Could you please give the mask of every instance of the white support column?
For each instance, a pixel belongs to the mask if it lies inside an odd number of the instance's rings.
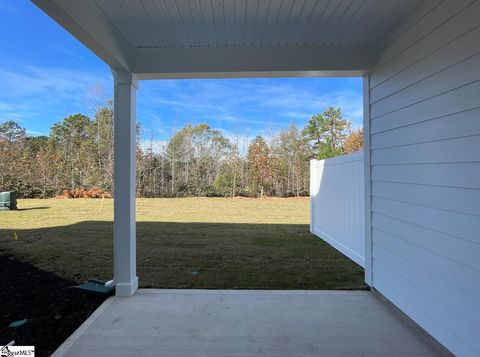
[[[118,72],[112,71],[114,76],[114,263],[116,290],[116,296],[132,296],[138,287],[138,279],[136,275],[136,207],[135,201],[136,195],[136,91],[138,87],[138,81],[131,72]]]
[[[370,75],[366,74],[363,78],[363,118],[364,140],[364,155],[365,201],[365,281],[369,286],[373,286],[372,246],[372,223],[371,200],[371,158],[370,135]]]

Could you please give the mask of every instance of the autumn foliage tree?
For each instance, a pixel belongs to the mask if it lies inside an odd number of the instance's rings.
[[[27,140],[26,130],[17,123],[13,121],[7,121],[0,124],[0,187],[5,187],[11,190],[18,190],[23,189],[26,181],[27,181],[25,175],[26,173],[24,169],[28,164],[25,160],[24,150]]]
[[[270,136],[268,140],[258,135],[252,140],[247,132],[228,136],[204,123],[195,125],[187,124],[177,130],[173,130],[172,136],[157,144],[153,138],[150,144],[142,140],[141,125],[137,124],[137,196],[142,197],[229,196],[275,196],[284,197],[309,195],[309,159],[314,158],[326,158],[361,149],[363,137],[361,131],[355,131],[348,135],[349,122],[343,118],[340,109],[331,107],[321,114],[313,116],[303,130],[293,124]],[[20,197],[36,197],[47,198],[61,194],[66,190],[80,191],[98,188],[107,192],[113,192],[113,112],[111,102],[107,102],[105,106],[97,108],[92,117],[82,114],[70,115],[53,125],[48,136],[29,136],[26,130],[13,120],[0,123],[0,190],[17,190]]]
[[[353,131],[346,137],[344,145],[344,152],[348,154],[354,152],[363,150],[364,144],[364,134],[363,129],[358,129],[360,130]]]
[[[272,160],[270,156],[270,150],[267,143],[261,136],[257,136],[249,146],[247,159],[250,181],[250,188],[253,194],[263,197],[271,186],[273,169],[272,164]]]

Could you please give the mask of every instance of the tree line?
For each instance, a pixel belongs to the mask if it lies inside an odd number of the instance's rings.
[[[314,158],[323,159],[359,150],[363,148],[363,131],[351,131],[351,124],[343,118],[340,109],[329,107],[325,112],[313,116],[302,130],[293,124],[268,138],[258,135],[251,141],[247,134],[227,137],[219,130],[212,129],[208,124],[188,125],[173,133],[172,137],[159,148],[155,141],[140,144],[141,126],[137,126],[137,197],[240,196],[252,197],[267,196],[289,197],[309,195],[309,159]],[[0,122],[0,190],[15,190],[23,198],[47,198],[60,194],[63,190],[99,188],[109,192],[113,192],[113,111],[110,103],[98,109],[92,118],[82,114],[71,115],[51,127],[48,136],[30,136],[24,128],[14,121]]]

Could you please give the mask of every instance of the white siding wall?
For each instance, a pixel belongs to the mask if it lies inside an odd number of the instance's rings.
[[[311,212],[310,231],[324,240],[363,267],[365,266],[365,230],[364,209],[365,205],[363,152],[360,152],[324,160],[311,160],[310,167],[310,202]]]
[[[380,54],[379,63],[370,76],[370,128],[372,251],[372,285],[400,308],[455,354],[469,356],[480,356],[480,1],[457,0],[453,1],[427,1],[407,19]]]

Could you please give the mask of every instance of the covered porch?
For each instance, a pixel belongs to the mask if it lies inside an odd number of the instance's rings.
[[[155,355],[431,355],[440,353],[415,330],[369,292],[137,291],[135,213],[135,100],[139,80],[173,78],[214,78],[286,76],[360,76],[364,78],[365,188],[365,280],[455,355],[479,355],[480,288],[479,191],[480,158],[478,152],[480,129],[478,98],[480,94],[480,1],[400,0],[388,1],[310,0],[260,1],[241,0],[209,1],[32,0],[37,5],[108,64],[114,76],[115,175],[114,276],[110,283],[116,287],[116,297],[111,298],[57,352],[66,355],[129,355],[139,353]]]
[[[379,51],[387,45],[389,39],[405,17],[419,7],[415,0],[397,0],[386,3],[380,0],[370,0],[366,4],[346,0],[304,1],[296,0],[268,2],[240,0],[218,1],[179,1],[155,2],[143,0],[134,3],[118,0],[67,1],[49,0],[33,0],[33,2],[101,58],[111,69],[114,81],[114,278],[108,283],[115,286],[117,296],[132,296],[139,287],[136,269],[136,129],[136,97],[140,82],[146,80],[209,78],[280,77],[364,77],[365,120],[369,119],[369,70],[375,67]],[[365,255],[366,283],[371,284],[370,245],[367,241]],[[366,146],[370,145],[366,135]],[[369,164],[367,154],[365,164]]]

